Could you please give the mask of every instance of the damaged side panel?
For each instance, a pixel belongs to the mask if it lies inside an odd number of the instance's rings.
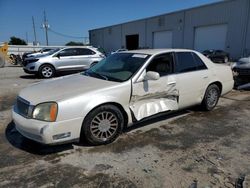
[[[144,81],[139,83],[135,83],[133,86],[133,91],[130,103],[130,108],[133,113],[133,114],[137,121],[138,121],[146,117],[148,117],[156,114],[162,112],[176,110],[178,109],[178,106],[179,92],[176,87],[176,84],[166,84],[168,83],[166,79],[160,78],[159,80],[155,81]]]

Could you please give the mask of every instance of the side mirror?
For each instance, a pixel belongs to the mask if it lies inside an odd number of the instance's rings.
[[[144,77],[144,80],[158,80],[160,77],[159,73],[152,71],[148,71]]]
[[[60,53],[59,53],[55,55],[59,60],[60,58]]]

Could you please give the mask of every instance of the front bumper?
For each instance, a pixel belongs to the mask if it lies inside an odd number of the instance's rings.
[[[233,70],[236,74],[236,76],[243,77],[250,77],[250,68],[240,68],[234,67]]]
[[[28,119],[20,115],[13,109],[12,112],[12,117],[16,127],[17,131],[25,137],[40,143],[45,144],[52,144],[50,145],[68,142],[75,140],[78,140],[80,137],[81,127],[83,119],[84,118],[80,118],[62,121],[56,122],[46,122],[33,119]]]
[[[31,71],[25,68],[23,68],[24,72],[28,74],[36,74],[38,72],[36,71]]]

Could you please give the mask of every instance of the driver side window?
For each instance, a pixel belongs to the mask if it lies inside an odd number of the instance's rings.
[[[160,77],[168,75],[172,73],[173,73],[173,53],[165,53],[167,54],[162,54],[155,57],[150,63],[146,69],[147,72],[150,71],[158,72],[160,76]]]

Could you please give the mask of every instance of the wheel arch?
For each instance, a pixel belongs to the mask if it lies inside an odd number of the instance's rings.
[[[219,81],[213,81],[215,82],[211,82],[207,87],[207,89],[210,85],[214,84],[218,86],[220,91],[220,95],[222,92],[223,86],[221,82]]]
[[[83,137],[84,133],[83,135],[84,129],[84,122],[88,120],[86,120],[87,117],[92,111],[101,106],[108,105],[112,105],[116,107],[120,110],[122,114],[124,119],[124,123],[123,127],[121,131],[123,131],[126,126],[127,126],[128,122],[128,116],[125,110],[122,106],[121,104],[114,102],[105,102],[107,103],[103,103],[96,106],[89,111],[84,118],[82,122],[82,126],[81,124],[79,139],[81,143],[81,141],[85,141],[87,140]]]
[[[86,118],[92,111],[101,106],[106,105],[112,105],[117,107],[121,112],[123,116],[124,120],[124,127],[126,127],[128,123],[128,119],[129,119],[127,112],[125,110],[122,105],[116,102],[106,102],[99,104],[90,110],[85,116],[82,123],[82,126]]]
[[[40,71],[40,68],[45,65],[49,65],[52,66],[55,71],[56,71],[56,69],[54,65],[50,63],[46,63],[48,62],[44,63],[43,63],[39,66],[38,71]]]

